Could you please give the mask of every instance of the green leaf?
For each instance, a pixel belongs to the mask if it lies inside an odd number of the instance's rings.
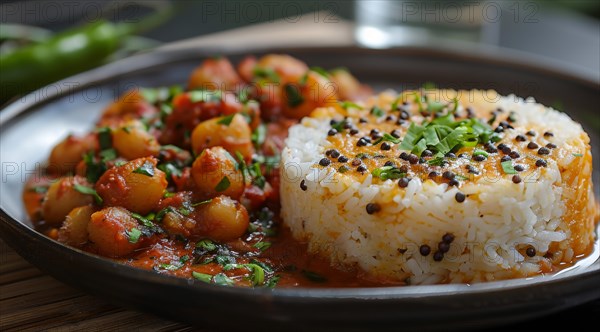
[[[206,200],[195,203],[194,203],[190,206],[195,207],[199,206],[210,203],[212,200],[213,199],[208,199]]]
[[[264,286],[268,288],[274,288],[277,284],[279,281],[281,277],[279,275],[275,275],[270,278],[269,279],[265,284]]]
[[[92,195],[97,204],[100,205],[104,202],[103,201],[102,199],[93,188],[77,184],[74,184],[74,189],[79,192],[83,194]]]
[[[330,75],[326,70],[322,68],[317,66],[312,66],[314,67],[310,67],[310,70],[316,73],[317,73],[327,79],[331,78],[330,77]]]
[[[131,213],[131,216],[141,222],[142,224],[143,225],[147,227],[152,228],[156,227],[156,226],[153,222],[137,213]]]
[[[276,71],[270,68],[266,68],[256,67],[253,70],[253,76],[261,79],[265,79],[270,82],[276,83],[280,82],[280,78]]]
[[[174,271],[179,269],[183,267],[188,260],[189,262],[189,257],[188,255],[184,255],[176,261],[172,261],[169,263],[164,263],[160,265],[160,269],[171,271]]]
[[[143,165],[134,170],[133,173],[142,174],[151,177],[153,177],[155,173],[154,170],[154,165],[149,161],[145,161]]]
[[[442,165],[444,161],[444,157],[442,156],[436,156],[436,157],[432,159],[427,161],[428,164],[432,166],[440,166]]]
[[[381,116],[385,115],[385,114],[384,110],[377,106],[375,106],[371,109],[370,113],[377,117],[381,117]]]
[[[83,160],[86,166],[86,177],[89,182],[92,183],[96,182],[100,177],[107,169],[107,167],[105,163],[101,161],[97,162],[94,156],[94,151],[90,151],[83,155]]]
[[[349,101],[340,101],[339,104],[343,109],[347,110],[350,108],[361,110],[362,108],[361,106],[353,102]]]
[[[201,90],[195,90],[188,92],[188,93],[190,100],[192,103],[201,102],[221,102],[222,92],[218,90],[217,91]]]
[[[344,173],[345,173],[350,170],[348,166],[344,165],[343,165],[338,168],[338,172],[343,174]]]
[[[479,149],[475,149],[473,153],[473,156],[482,155],[486,157],[489,157],[489,154],[485,151]]]
[[[212,277],[214,276],[207,274],[201,273],[194,271],[192,273],[193,278],[201,281],[207,283],[211,283]]]
[[[217,185],[216,184],[215,191],[218,192],[222,192],[228,189],[231,183],[230,182],[229,178],[226,176],[225,175]]]
[[[108,127],[97,128],[98,139],[100,148],[100,150],[103,150],[112,148],[112,142],[111,129]]]
[[[372,175],[381,179],[385,181],[385,180],[392,179],[398,179],[406,176],[406,173],[401,172],[400,169],[394,166],[382,166],[384,167],[377,168],[372,171]]]
[[[402,141],[398,138],[395,138],[395,137],[388,133],[384,133],[383,136],[373,143],[373,145],[376,145],[384,141],[390,142],[396,144],[400,143]]]
[[[264,269],[260,266],[256,264],[244,264],[243,266],[251,271],[251,274],[250,279],[254,287],[255,286],[259,286],[264,284],[265,278],[265,273]]]
[[[583,157],[583,154],[581,153],[572,153],[573,156],[578,157]]]
[[[284,86],[284,90],[288,100],[288,106],[294,108],[292,107],[296,107],[300,105],[304,102],[304,98],[301,94],[300,92],[300,88],[291,84],[287,84]]]
[[[256,149],[259,149],[265,141],[267,132],[267,128],[265,124],[261,123],[255,130],[252,134],[251,136],[251,140],[253,143]]]
[[[38,193],[40,194],[45,193],[48,191],[48,186],[35,186],[28,189],[30,190],[28,191]]]
[[[403,139],[402,143],[399,147],[399,149],[409,151],[413,150],[414,146],[421,137],[425,129],[425,127],[415,124],[417,123],[412,122],[404,138]]]
[[[221,118],[216,122],[219,124],[223,124],[221,125],[229,126],[231,123],[235,115],[236,114],[232,114]]]
[[[128,241],[131,243],[137,243],[142,233],[139,229],[135,228],[133,228],[128,231],[126,230],[125,232],[128,238]]]
[[[501,165],[503,170],[505,174],[517,174],[517,171],[515,170],[511,160],[509,160],[507,161],[501,162]]]
[[[165,173],[167,177],[167,179],[172,179],[174,175],[175,176],[180,177],[182,174],[182,170],[176,166],[173,162],[165,162],[167,163],[162,163],[157,166],[157,168]]]
[[[217,245],[212,241],[208,239],[204,239],[196,243],[195,247],[198,248],[200,248],[208,252],[211,252],[217,250]]]
[[[220,273],[213,276],[212,281],[214,283],[220,285],[226,286],[230,286],[234,284],[234,281],[228,277],[224,274],[222,273]]]
[[[264,251],[271,247],[272,244],[270,242],[266,242],[260,241],[256,243],[252,246],[254,247],[260,250],[260,251]]]
[[[102,162],[105,162],[116,159],[117,157],[117,153],[115,149],[111,148],[109,149],[101,150],[99,154],[102,160]]]

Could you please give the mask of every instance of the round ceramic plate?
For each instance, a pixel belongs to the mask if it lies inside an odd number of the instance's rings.
[[[584,126],[592,138],[596,189],[598,195],[599,122],[596,111],[600,101],[598,84],[556,69],[535,65],[535,61],[513,60],[503,55],[491,55],[420,48],[407,48],[387,50],[369,50],[357,48],[310,48],[304,49],[225,51],[191,49],[168,52],[155,52],[135,57],[53,84],[11,104],[0,113],[0,148],[2,167],[0,187],[1,234],[5,241],[30,262],[62,281],[119,304],[142,309],[182,321],[228,329],[302,328],[322,331],[396,328],[425,330],[489,326],[531,318],[589,301],[600,297],[600,263],[597,245],[593,254],[568,270],[549,276],[475,284],[343,289],[249,289],[217,286],[163,275],[130,267],[65,246],[36,232],[27,217],[20,199],[24,183],[46,159],[51,147],[70,132],[81,133],[90,129],[104,107],[123,91],[136,86],[159,86],[184,83],[192,69],[207,56],[226,55],[236,62],[248,53],[260,54],[274,52],[289,53],[313,65],[327,68],[346,67],[362,80],[378,90],[389,88],[399,90],[421,86],[424,82],[435,82],[439,87],[495,89],[504,94],[514,93],[520,96],[532,96],[544,104],[563,109]]]

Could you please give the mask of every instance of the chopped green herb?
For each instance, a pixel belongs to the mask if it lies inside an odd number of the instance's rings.
[[[287,97],[287,100],[288,106],[293,107],[291,108],[296,107],[300,105],[304,102],[304,97],[301,95],[300,88],[291,84],[286,84],[284,88],[285,93]]]
[[[109,149],[101,150],[99,154],[102,159],[102,162],[105,162],[116,159],[117,157],[117,153],[115,149],[111,148]]]
[[[345,165],[343,165],[338,168],[338,172],[344,174],[342,173],[347,173],[345,172],[349,171],[349,167]]]
[[[211,252],[216,250],[217,249],[217,245],[212,241],[208,239],[204,239],[196,243],[196,248],[200,248],[208,252]]]
[[[216,284],[226,286],[230,286],[234,284],[234,281],[228,277],[224,274],[222,273],[220,273],[212,277],[212,282]]]
[[[222,94],[220,90],[215,91],[203,90],[195,90],[188,92],[188,93],[190,100],[192,103],[201,102],[217,102],[221,101]]]
[[[236,114],[232,114],[221,118],[216,122],[219,124],[223,124],[221,125],[229,126],[231,123],[235,115]]]
[[[264,269],[260,266],[256,264],[244,264],[244,267],[250,270],[251,273],[250,280],[252,282],[253,286],[259,286],[264,284],[265,277],[265,273]]]
[[[111,129],[108,127],[97,128],[98,139],[100,148],[102,150],[108,149],[112,147],[112,144]]]
[[[151,221],[148,218],[144,217],[137,213],[131,213],[131,216],[141,222],[142,224],[143,225],[147,227],[152,228],[156,227],[156,225]]]
[[[384,141],[390,142],[396,144],[400,143],[402,141],[398,138],[395,138],[395,137],[388,133],[384,133],[383,136],[373,143],[373,145],[376,145]]]
[[[406,176],[406,173],[401,172],[400,169],[394,166],[382,166],[384,167],[377,168],[372,171],[372,175],[376,177],[378,177],[383,180],[394,179],[398,179]]]
[[[489,154],[485,151],[477,149],[475,149],[473,153],[473,156],[482,155],[486,157],[489,157]]]
[[[142,233],[139,229],[135,228],[133,228],[128,231],[126,230],[125,232],[130,243],[137,243]]]
[[[281,277],[278,275],[274,275],[276,276],[273,276],[266,282],[264,286],[268,288],[273,288],[276,286],[279,281]]]
[[[250,263],[255,264],[259,266],[264,269],[264,270],[268,272],[272,272],[274,271],[273,267],[267,264],[256,259],[252,259],[251,258]]]
[[[166,190],[165,191],[163,195],[163,198],[169,198],[175,196],[175,193],[170,192]]]
[[[254,247],[260,250],[260,251],[264,251],[271,247],[271,243],[270,242],[266,242],[260,241],[256,243],[252,246]]]
[[[583,154],[581,153],[572,153],[573,156],[578,157],[583,157]]]
[[[356,156],[356,158],[358,158],[362,160],[367,159],[369,159],[371,156],[367,153],[358,153]]]
[[[157,166],[158,169],[162,171],[166,174],[167,179],[172,179],[174,175],[175,176],[179,177],[183,174],[182,173],[181,169],[177,167],[174,163],[175,162],[165,162],[167,163],[162,163]]]
[[[501,162],[501,165],[503,170],[505,174],[517,174],[517,172],[514,168],[511,160],[509,160],[507,161]]]
[[[252,134],[251,136],[251,140],[253,143],[256,149],[259,149],[265,141],[267,132],[267,128],[266,125],[261,123],[255,130]]]
[[[194,278],[203,282],[207,283],[211,283],[212,277],[214,276],[207,274],[201,273],[194,271],[192,273],[193,278]]]
[[[120,161],[117,161],[113,164],[117,167],[120,167],[126,164],[127,162],[123,160],[118,160]]]
[[[330,75],[326,70],[320,67],[314,66],[309,68],[311,69],[310,70],[316,73],[317,73],[327,79],[329,79]]]
[[[28,191],[38,193],[40,194],[45,193],[48,191],[48,186],[35,186],[28,189],[30,190]]]
[[[153,177],[155,173],[154,170],[154,165],[149,161],[145,161],[143,165],[134,170],[133,173],[142,174],[151,177]]]
[[[350,108],[358,109],[359,110],[363,108],[359,105],[353,102],[349,101],[341,101],[339,102],[338,102],[342,108],[346,110]]]
[[[327,281],[327,278],[315,272],[307,270],[302,270],[302,273],[308,280],[319,283],[322,283]]]
[[[444,161],[444,157],[439,156],[427,161],[428,165],[435,166],[439,166],[443,165]]]
[[[230,182],[229,178],[226,176],[225,175],[217,185],[216,184],[215,191],[218,192],[222,192],[228,189],[231,183]]]
[[[278,74],[273,69],[267,68],[255,67],[253,71],[253,76],[261,79],[265,79],[270,82],[276,83],[280,82],[280,78]]]
[[[99,204],[99,205],[103,203],[103,200],[93,188],[77,184],[74,184],[74,189],[79,192],[83,194],[92,195],[97,204]]]
[[[460,174],[455,174],[455,179],[463,181],[466,180],[470,179],[469,178],[464,176]]]
[[[188,260],[189,262],[189,257],[188,255],[184,255],[176,261],[172,261],[169,263],[164,263],[160,265],[160,269],[171,271],[174,271],[179,269],[183,267]]]
[[[376,117],[380,117],[384,115],[386,115],[385,114],[384,110],[377,106],[375,106],[371,109],[370,113],[376,116]]]
[[[167,213],[171,212],[175,212],[175,210],[172,206],[168,206],[168,207],[161,209],[156,215],[155,220],[160,222],[164,218]]]
[[[195,203],[194,203],[190,206],[195,207],[202,205],[210,203],[212,200],[213,199],[208,199],[203,201],[202,201]]]

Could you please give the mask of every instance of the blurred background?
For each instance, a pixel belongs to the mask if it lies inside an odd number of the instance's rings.
[[[296,23],[304,15],[308,15],[315,24],[346,22],[338,26],[341,30],[351,28],[354,42],[361,46],[379,48],[408,45],[458,48],[475,45],[505,48],[536,55],[600,82],[600,1],[590,0],[561,1],[541,0],[514,1],[510,0],[456,0],[406,0],[264,1],[260,0],[238,1],[207,0],[93,1],[62,0],[54,1],[4,1],[0,6],[0,58],[2,86],[2,103],[13,97],[64,77],[140,51],[151,49],[164,44],[256,24],[278,22],[289,25]],[[110,27],[92,27],[103,19],[114,23]],[[64,37],[64,31],[71,34],[70,39]],[[303,34],[302,28],[294,33]]]

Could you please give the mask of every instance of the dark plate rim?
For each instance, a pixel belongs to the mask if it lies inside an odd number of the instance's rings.
[[[370,288],[302,288],[250,289],[238,287],[223,287],[160,274],[132,267],[64,245],[47,237],[13,218],[0,205],[0,227],[3,231],[1,235],[9,245],[16,249],[16,240],[5,238],[6,233],[20,234],[28,241],[34,241],[66,256],[71,255],[73,260],[86,261],[93,264],[95,269],[110,269],[119,277],[179,287],[193,287],[208,293],[231,294],[236,296],[253,297],[259,295],[277,298],[284,301],[296,301],[344,299],[371,300],[398,300],[410,298],[427,298],[499,292],[522,289],[541,284],[558,287],[563,284],[579,279],[600,277],[600,270],[597,259],[592,265],[593,269],[589,271],[578,271],[571,275],[563,275],[559,277],[546,276],[472,284],[428,285]],[[306,47],[281,49],[277,48],[198,48],[194,47],[177,50],[158,50],[128,58],[66,79],[56,83],[71,81],[82,82],[76,88],[65,91],[49,93],[43,98],[30,98],[46,88],[31,93],[24,101],[16,100],[0,112],[0,128],[7,126],[14,120],[38,107],[64,96],[128,74],[133,74],[153,66],[166,66],[195,57],[200,58],[217,54],[246,54],[270,52],[328,52],[383,53],[390,55],[426,56],[438,58],[449,58],[469,62],[475,61],[508,68],[525,70],[561,79],[566,79],[585,87],[600,90],[598,83],[572,72],[541,66],[531,59],[521,62],[517,61],[509,54],[491,54],[484,52],[475,53],[471,50],[462,51],[424,47],[403,47],[381,50],[376,50],[357,47]]]

